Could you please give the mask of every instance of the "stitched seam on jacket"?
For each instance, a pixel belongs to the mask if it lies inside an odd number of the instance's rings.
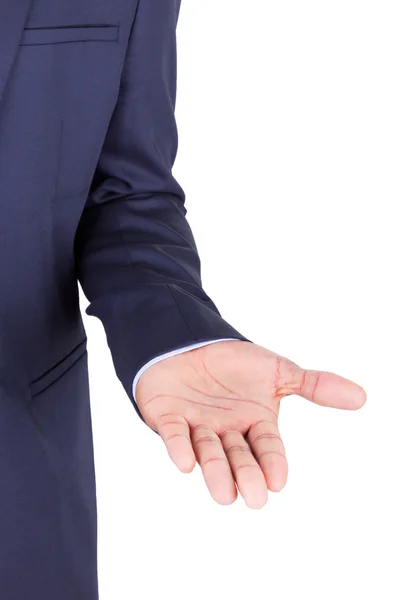
[[[171,294],[177,309],[190,334],[196,340],[194,341],[198,341],[198,340],[197,336],[195,336],[184,316],[180,308],[176,299],[173,291],[170,284],[165,284],[166,286],[169,290]]]

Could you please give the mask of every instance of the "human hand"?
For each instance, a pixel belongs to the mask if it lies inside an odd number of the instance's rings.
[[[278,416],[281,399],[286,396],[295,394],[323,406],[351,410],[361,408],[367,399],[363,388],[351,381],[333,373],[303,369],[288,359],[251,342],[236,340],[224,341],[200,347],[165,359],[149,367],[140,377],[136,390],[136,401],[145,421],[164,441],[170,458],[182,472],[191,472],[198,461],[211,496],[220,504],[230,504],[237,499],[237,487],[249,508],[261,508],[267,502],[268,490],[278,492],[285,486],[288,472],[284,446],[278,430]]]

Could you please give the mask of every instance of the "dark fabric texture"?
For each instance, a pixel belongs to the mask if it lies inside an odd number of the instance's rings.
[[[159,354],[196,342],[228,337],[250,341],[224,319],[202,286],[199,254],[186,216],[184,192],[171,173],[178,142],[175,118],[176,74],[176,29],[181,0],[1,0],[0,9],[0,365],[0,600],[98,600],[96,497],[86,339],[79,303],[78,281],[90,303],[87,312],[103,322],[116,374],[141,418],[132,394],[132,380],[142,365]]]

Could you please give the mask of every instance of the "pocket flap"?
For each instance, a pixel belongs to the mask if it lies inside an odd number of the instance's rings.
[[[86,338],[81,342],[62,359],[43,374],[30,383],[31,396],[35,396],[48,387],[58,379],[86,353],[87,349],[87,338]]]
[[[52,44],[85,41],[118,41],[119,25],[75,25],[73,26],[62,26],[38,28],[25,28],[19,45],[35,45]]]

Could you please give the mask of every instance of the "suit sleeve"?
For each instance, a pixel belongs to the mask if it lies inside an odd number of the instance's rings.
[[[140,0],[131,34],[121,78],[120,92],[99,159],[91,190],[81,217],[75,240],[75,254],[78,279],[89,302],[86,314],[98,317],[103,324],[116,373],[140,418],[144,421],[133,395],[133,378],[146,363],[159,355],[197,343],[226,338],[232,338],[250,341],[225,320],[202,286],[200,259],[190,226],[186,217],[185,194],[172,174],[178,140],[175,117],[176,79],[176,28],[181,0]]]

